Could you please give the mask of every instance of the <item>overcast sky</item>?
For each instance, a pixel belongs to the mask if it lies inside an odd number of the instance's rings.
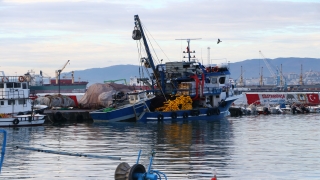
[[[66,66],[64,72],[122,64],[139,64],[137,45],[132,38],[132,33],[134,26],[133,16],[138,14],[143,24],[148,29],[148,37],[155,40],[152,45],[164,52],[157,52],[158,58],[167,61],[175,61],[182,60],[181,51],[185,50],[187,45],[186,41],[174,40],[184,38],[202,38],[191,42],[191,50],[195,50],[197,58],[206,65],[209,59],[215,63],[222,61],[236,62],[256,58],[262,58],[258,51],[261,51],[266,58],[289,57],[305,57],[320,58],[320,0],[195,0],[77,0],[0,0],[0,49],[1,69],[8,75],[22,74],[33,68],[37,73],[41,70],[49,75],[54,76],[54,71],[61,68],[69,59],[71,63]],[[210,47],[210,57],[208,57],[208,47]],[[218,37],[222,42],[217,44]]]

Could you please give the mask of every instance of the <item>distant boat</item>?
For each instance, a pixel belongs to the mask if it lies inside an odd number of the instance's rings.
[[[25,81],[24,76],[5,76],[4,72],[1,71],[2,75],[0,78],[0,126],[28,126],[41,125],[44,123],[46,115],[40,114],[41,110],[33,111],[33,101],[29,98],[30,94],[29,93],[30,91],[28,87],[28,82]]]
[[[150,105],[150,101],[155,97],[151,94],[147,94],[147,92],[143,90],[133,90],[135,91],[128,92],[126,96],[128,97],[124,100],[120,100],[122,99],[117,100],[117,98],[114,99],[114,103],[108,107],[94,111],[90,112],[90,115],[92,119],[96,122],[100,121],[101,122],[109,122],[130,121],[136,121],[139,116]]]
[[[74,78],[73,71],[72,73],[72,77],[70,78],[66,78],[62,77],[60,80],[60,88],[59,86],[59,82],[57,78],[53,79],[50,77],[44,77],[42,73],[38,74],[37,74],[32,70],[30,70],[23,76],[25,81],[29,82],[30,86],[30,90],[31,94],[46,93],[51,93],[49,94],[55,93],[59,93],[59,89],[60,89],[60,93],[85,93],[86,91],[88,82],[86,81],[75,81]]]

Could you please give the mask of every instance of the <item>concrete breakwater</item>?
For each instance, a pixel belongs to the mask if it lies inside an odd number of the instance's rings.
[[[93,121],[89,114],[90,110],[78,110],[80,109],[74,110],[53,110],[49,109],[51,110],[45,110],[43,113],[47,116],[45,122],[45,124],[70,123],[92,123]]]

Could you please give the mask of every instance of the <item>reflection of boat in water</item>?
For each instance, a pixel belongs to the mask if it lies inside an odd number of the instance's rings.
[[[155,65],[153,58],[150,52],[148,44],[138,15],[134,16],[135,25],[132,38],[135,40],[143,40],[143,42],[139,43],[145,45],[140,49],[145,49],[146,51],[147,58],[140,58],[146,68],[151,68],[153,72],[151,79],[151,87],[156,96],[152,101],[151,99],[150,111],[145,111],[139,116],[138,121],[154,121],[177,120],[218,120],[223,118],[229,114],[229,108],[232,103],[243,95],[234,95],[231,88],[226,85],[227,74],[228,76],[230,74],[229,69],[227,64],[205,66],[195,59],[195,56],[191,57],[191,54],[196,52],[190,50],[190,39],[186,39],[188,43],[187,50],[183,52],[187,55],[187,61],[179,61],[162,63]],[[157,89],[154,88],[156,85]]]
[[[29,98],[29,92],[28,83],[24,81],[24,76],[5,76],[4,72],[2,72],[2,76],[0,76],[1,81],[0,84],[0,92],[1,90],[0,99],[0,126],[23,126],[42,125],[45,120],[45,115],[39,114],[38,111],[32,112],[32,106],[31,101]]]
[[[90,112],[90,115],[94,121],[99,121],[112,122],[128,120],[136,120],[138,117],[144,110],[146,108],[150,105],[150,101],[154,96],[150,94],[147,94],[147,92],[142,90],[136,90],[134,91],[128,92],[126,96],[127,97],[124,101],[121,98],[126,95],[122,94],[116,94],[114,98],[114,103],[109,106],[109,107]]]

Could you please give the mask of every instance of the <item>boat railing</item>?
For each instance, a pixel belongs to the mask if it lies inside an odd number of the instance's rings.
[[[0,99],[8,100],[15,99],[23,99],[28,97],[25,94],[25,90],[11,89],[10,90],[2,91],[0,89]]]
[[[222,90],[221,88],[217,87],[204,87],[203,90],[203,94],[206,95],[216,95],[221,94]],[[177,95],[184,95],[195,96],[196,94],[196,88],[190,88],[186,89],[178,89],[177,91]]]
[[[25,82],[28,80],[23,76],[0,76],[0,82],[4,83],[5,82],[14,82],[18,83]]]

